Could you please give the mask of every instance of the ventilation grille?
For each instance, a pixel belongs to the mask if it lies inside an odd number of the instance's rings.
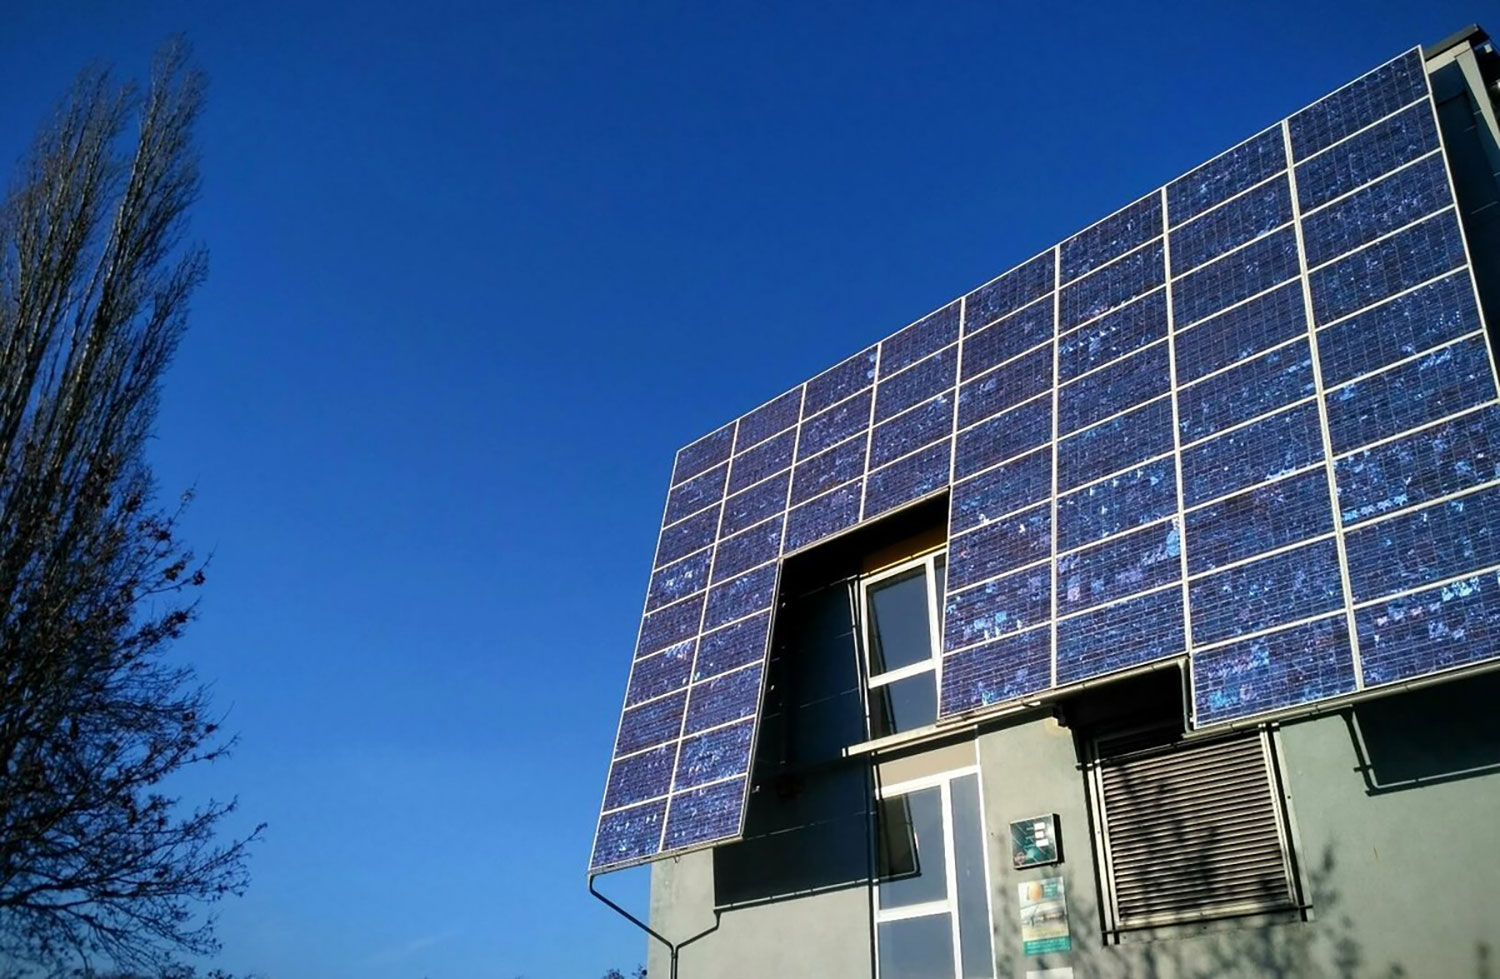
[[[1125,757],[1101,757],[1098,772],[1117,923],[1119,928],[1142,927],[1193,919],[1282,908],[1295,903],[1282,841],[1281,809],[1273,791],[1263,734],[1187,745]],[[1111,747],[1122,747],[1101,744],[1101,755]]]

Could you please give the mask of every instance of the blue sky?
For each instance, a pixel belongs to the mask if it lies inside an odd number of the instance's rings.
[[[431,3],[8,3],[0,47],[0,154],[10,163],[81,64],[97,58],[139,75],[162,36],[185,30],[212,82],[201,138],[205,183],[193,230],[212,250],[212,271],[166,389],[153,458],[164,494],[197,487],[187,535],[214,558],[199,622],[178,647],[211,681],[243,743],[233,760],[188,782],[191,790],[240,795],[245,824],[269,821],[249,896],[221,908],[222,966],[288,979],[592,978],[645,958],[641,936],[586,894],[584,869],[674,449],[1069,234],[1415,43],[1433,42],[1483,13],[1458,3],[1060,4]],[[643,874],[606,877],[605,889],[644,910]]]

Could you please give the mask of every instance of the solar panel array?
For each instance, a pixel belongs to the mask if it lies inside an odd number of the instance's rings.
[[[1495,378],[1422,58],[1414,50],[678,452],[590,866],[597,872],[740,835],[781,558],[935,492],[950,492],[949,552],[941,669],[941,714],[952,718],[1158,660],[1188,656],[1195,726],[1237,720],[1495,657],[1500,629],[1500,409]]]

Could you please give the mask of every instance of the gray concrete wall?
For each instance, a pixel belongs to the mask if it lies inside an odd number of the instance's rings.
[[[998,977],[1024,979],[1030,970],[1071,965],[1078,977],[1164,979],[1216,977],[1482,979],[1500,972],[1500,837],[1500,774],[1480,774],[1390,791],[1369,790],[1346,718],[1336,714],[1289,725],[1279,734],[1303,875],[1313,907],[1311,919],[1215,922],[1107,944],[1102,933],[1084,780],[1071,731],[1046,718],[984,732],[978,740],[990,844],[994,942]],[[871,975],[869,890],[860,882],[818,893],[782,897],[721,911],[717,929],[682,952],[680,976],[696,979],[773,976],[865,979]],[[678,941],[715,926],[715,857],[700,852],[653,867],[651,911],[652,925]],[[1021,953],[1016,910],[1016,884],[1056,873],[1066,881],[1074,944],[1072,953],[1028,958]],[[1008,822],[1047,812],[1059,814],[1064,860],[1060,867],[1014,871],[1009,867]],[[669,975],[665,954],[652,947],[649,962],[652,976]]]
[[[718,917],[717,929],[681,951],[678,975],[684,979],[720,979],[818,977],[822,979],[868,979],[872,976],[869,889],[863,885],[723,910]],[[655,864],[652,869],[651,925],[676,942],[714,927],[714,860],[711,852],[700,852]],[[648,958],[648,975],[665,979],[670,975],[667,955],[658,943],[652,943]]]
[[[1109,945],[1101,940],[1101,919],[1085,787],[1070,732],[1048,719],[990,732],[979,739],[991,843],[997,976],[1023,979],[1028,970],[1071,965],[1079,977],[1202,977],[1290,977],[1484,979],[1500,972],[1491,951],[1500,947],[1500,775],[1492,774],[1370,795],[1349,730],[1342,716],[1328,716],[1288,726],[1280,737],[1313,920],[1217,922]],[[1020,951],[1016,884],[1056,873],[1065,879],[1074,940],[1072,953],[1027,959]],[[1015,871],[1008,865],[1008,822],[1051,811],[1059,814],[1065,855],[1062,866]]]

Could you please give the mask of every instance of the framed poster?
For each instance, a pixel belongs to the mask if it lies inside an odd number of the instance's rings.
[[[1024,955],[1034,956],[1071,950],[1071,940],[1067,914],[1064,883],[1060,876],[1024,882],[1018,885],[1020,923]]]

